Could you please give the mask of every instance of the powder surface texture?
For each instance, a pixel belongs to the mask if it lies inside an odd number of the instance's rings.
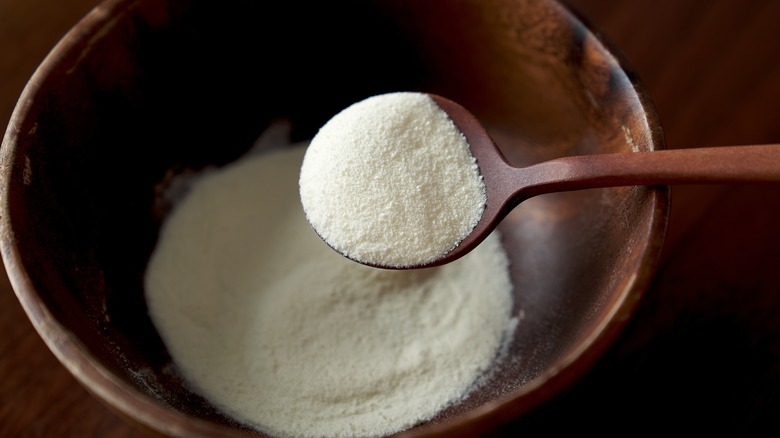
[[[406,271],[369,268],[340,256],[315,235],[306,220],[299,201],[297,179],[305,148],[297,147],[246,158],[200,177],[167,218],[145,275],[146,297],[150,315],[182,376],[194,390],[236,420],[276,437],[341,437],[382,436],[398,432],[430,418],[459,399],[488,371],[514,327],[508,260],[497,235],[492,235],[469,255],[444,267]]]
[[[438,260],[447,254],[473,230],[483,213],[486,199],[484,182],[464,136],[447,115],[428,95],[422,93],[398,92],[369,97],[346,108],[326,123],[313,138],[302,165],[300,175],[300,196],[307,219],[320,236],[333,248],[351,259],[377,266],[400,267],[421,265]]]

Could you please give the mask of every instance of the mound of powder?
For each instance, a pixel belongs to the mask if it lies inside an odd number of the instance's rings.
[[[202,176],[168,216],[145,275],[146,297],[150,315],[183,378],[199,393],[232,418],[258,430],[278,437],[370,437],[392,434],[426,420],[463,397],[496,360],[502,345],[514,328],[508,258],[495,234],[467,256],[444,267],[406,271],[375,269],[350,261],[333,251],[312,232],[299,203],[296,181],[305,149],[294,147],[244,159]]]
[[[466,139],[445,112],[427,95],[422,93],[398,92],[369,97],[346,108],[327,122],[313,138],[300,170],[300,196],[307,219],[323,240],[337,251],[354,260],[376,266],[401,267],[422,265],[442,258],[470,234],[481,218],[486,201],[485,186]]]

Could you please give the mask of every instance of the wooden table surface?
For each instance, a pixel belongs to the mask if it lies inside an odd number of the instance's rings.
[[[622,337],[584,379],[540,411],[500,432],[497,436],[592,432],[604,435],[713,434],[720,436],[760,436],[765,429],[777,435],[780,423],[780,186],[674,186],[668,238],[657,275],[637,314]],[[571,0],[624,54],[644,82],[657,107],[669,148],[749,144],[780,142],[780,0]],[[0,436],[85,437],[139,437],[144,435],[86,392],[52,355],[32,327],[3,274],[0,285]],[[34,69],[57,39],[98,1],[94,0],[0,0],[0,128],[3,132],[19,93]]]

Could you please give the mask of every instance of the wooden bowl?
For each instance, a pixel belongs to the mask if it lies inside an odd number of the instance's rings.
[[[177,436],[254,436],[186,388],[171,369],[170,358],[147,313],[143,291],[144,269],[169,206],[158,195],[172,174],[227,163],[239,157],[275,118],[291,119],[295,139],[309,139],[328,118],[352,102],[381,92],[408,90],[434,92],[462,103],[483,121],[510,161],[520,165],[573,154],[663,149],[663,139],[656,114],[636,76],[580,15],[552,0],[313,2],[304,8],[284,2],[224,1],[217,6],[186,0],[109,0],[91,12],[63,38],[37,70],[19,100],[2,145],[2,253],[11,282],[34,326],[57,357],[89,391],[137,424],[159,434]],[[524,414],[553,397],[587,371],[625,326],[653,275],[666,228],[669,194],[665,186],[590,190],[537,197],[520,205],[501,225],[512,264],[517,313],[522,316],[507,362],[483,388],[431,421],[402,434],[408,436],[480,434]]]

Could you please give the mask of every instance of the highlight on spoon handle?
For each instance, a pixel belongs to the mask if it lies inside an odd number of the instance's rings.
[[[757,183],[780,182],[780,144],[732,146],[591,155],[566,157],[552,160],[523,168],[512,168],[521,190],[515,195],[524,199],[544,193],[595,188],[640,185],[657,185],[717,183]]]

